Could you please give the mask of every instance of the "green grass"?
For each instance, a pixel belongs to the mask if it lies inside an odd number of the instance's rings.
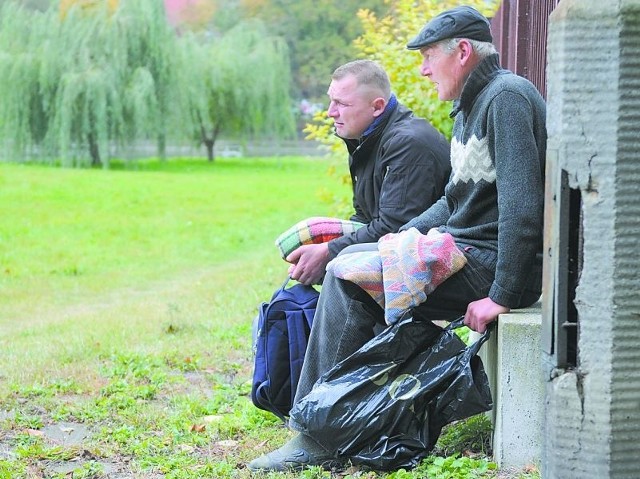
[[[251,478],[244,463],[282,443],[289,434],[275,417],[254,407],[249,400],[251,369],[251,323],[259,303],[268,298],[287,271],[272,241],[291,224],[311,215],[332,215],[329,197],[349,195],[346,187],[330,177],[324,160],[299,158],[219,159],[211,165],[203,160],[140,161],[133,167],[118,165],[110,171],[74,170],[0,163],[0,458],[0,479],[37,477],[68,478],[134,477],[139,478]],[[339,477],[423,478],[427,467],[433,477],[496,477],[485,457],[458,457],[453,439],[445,443],[447,457],[429,459],[417,471],[380,474],[351,471]],[[273,474],[264,477],[331,477],[313,468],[300,474]],[[66,441],[73,430],[86,432],[80,441]],[[468,445],[474,440],[460,433],[442,437],[463,437]],[[59,426],[62,433],[51,436],[50,429]],[[512,477],[539,477],[534,472]]]
[[[34,351],[42,347],[42,338],[47,338],[45,349],[55,348],[58,358],[53,364],[74,364],[86,347],[108,350],[137,343],[136,336],[147,337],[158,325],[189,328],[193,335],[202,323],[210,328],[215,320],[232,326],[242,322],[256,302],[283,277],[286,269],[273,244],[274,237],[298,219],[324,211],[320,189],[336,192],[340,187],[326,182],[326,164],[317,160],[299,161],[284,158],[235,161],[219,160],[212,165],[200,160],[140,163],[137,171],[65,170],[31,166],[2,165],[0,172],[0,204],[4,205],[0,221],[0,326],[3,355],[10,354],[25,367],[24,351]],[[41,351],[34,355],[27,354],[26,363],[44,359]],[[237,284],[249,285],[239,298]]]

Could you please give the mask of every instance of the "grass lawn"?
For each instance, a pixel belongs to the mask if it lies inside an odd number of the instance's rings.
[[[327,198],[349,195],[347,188],[328,175],[329,164],[316,158],[218,159],[212,164],[202,160],[141,161],[134,167],[108,170],[73,170],[0,163],[0,424],[0,478],[252,478],[244,463],[279,444],[290,434],[275,417],[254,407],[248,397],[252,367],[251,325],[258,304],[269,297],[287,273],[273,242],[278,234],[304,217],[334,214]],[[425,477],[426,470],[454,474],[429,477],[497,477],[483,456],[453,458],[428,460],[420,471],[380,474],[349,469],[332,476],[395,479]],[[271,478],[303,477],[314,478],[331,477],[331,473],[313,469],[297,474],[270,474]],[[524,472],[516,477],[539,477]]]

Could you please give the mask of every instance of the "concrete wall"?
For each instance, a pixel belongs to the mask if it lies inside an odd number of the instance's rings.
[[[540,466],[542,443],[542,430],[545,383],[542,369],[540,337],[541,325],[541,310],[539,303],[530,308],[514,310],[509,313],[500,315],[496,329],[479,353],[485,367],[491,388],[494,405],[491,415],[494,428],[492,446],[494,459],[501,469],[522,469],[530,465]],[[472,339],[476,340],[479,334],[472,333]]]
[[[637,251],[640,244],[640,0],[562,0],[550,17],[548,52],[548,103],[549,159],[568,173],[570,188],[579,189],[582,202],[583,266],[575,298],[579,328],[577,368],[570,370],[547,369],[546,408],[542,469],[544,479],[625,478],[640,479],[640,256]]]

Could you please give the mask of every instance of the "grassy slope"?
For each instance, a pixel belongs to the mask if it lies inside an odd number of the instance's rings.
[[[0,355],[5,377],[47,374],[46,369],[68,363],[77,366],[88,345],[103,351],[136,344],[143,348],[153,330],[179,320],[193,327],[198,321],[210,326],[219,321],[234,325],[246,324],[260,298],[281,280],[286,269],[273,244],[274,237],[293,223],[306,216],[326,213],[327,207],[319,197],[323,188],[340,189],[328,181],[326,164],[317,160],[300,161],[285,159],[219,160],[212,165],[199,161],[140,164],[138,171],[87,171],[4,165],[0,169],[0,268]]]
[[[260,302],[268,298],[287,272],[272,242],[288,226],[307,216],[332,214],[322,196],[348,193],[326,174],[328,165],[317,159],[219,159],[213,164],[199,161],[141,162],[136,170],[90,171],[0,164],[0,409],[0,479],[24,477],[67,477],[61,471],[73,470],[73,477],[198,478],[202,477],[239,478],[252,477],[243,467],[246,461],[282,442],[289,433],[269,414],[255,409],[247,397],[251,370],[251,323]],[[88,428],[90,434],[81,445],[62,445],[41,434],[49,426],[68,423]],[[437,477],[484,477],[487,461],[457,461],[458,475]],[[345,477],[402,479],[424,477],[425,469],[408,473],[339,475]],[[268,477],[330,477],[312,469],[302,474],[275,474]],[[453,470],[447,464],[435,470]]]

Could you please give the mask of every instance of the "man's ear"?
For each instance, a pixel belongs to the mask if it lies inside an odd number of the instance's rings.
[[[380,97],[377,98],[372,101],[372,105],[374,109],[373,116],[377,117],[382,114],[386,106],[387,102],[384,98]]]
[[[473,52],[473,48],[470,42],[465,39],[459,40],[457,54],[460,61],[461,65],[464,65],[468,63],[471,56]]]

